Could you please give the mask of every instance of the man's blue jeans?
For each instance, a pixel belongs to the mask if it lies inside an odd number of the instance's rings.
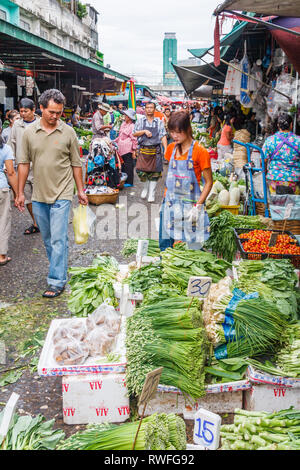
[[[32,203],[33,213],[42,236],[50,264],[47,281],[49,286],[61,288],[64,287],[67,281],[68,261],[68,236],[69,214],[71,205],[71,201],[67,200],[57,200],[55,203],[51,204],[42,203],[34,201]]]

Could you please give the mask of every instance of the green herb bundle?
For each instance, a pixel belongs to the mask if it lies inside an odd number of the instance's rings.
[[[85,431],[78,432],[64,441],[56,450],[132,450],[133,445],[138,428],[140,422],[130,422],[120,425],[113,425],[105,424],[88,426]],[[186,428],[183,419],[173,414],[165,414],[155,414],[143,419],[135,446],[135,450],[185,450],[187,442],[186,433]]]
[[[298,280],[294,267],[288,259],[267,259],[262,261],[246,260],[239,264],[238,269],[238,279],[237,286],[246,293],[257,292],[266,300],[274,302],[278,308],[287,320],[297,320],[298,314],[299,304],[297,300],[297,289],[296,287]]]
[[[210,276],[215,284],[226,275],[226,271],[231,265],[227,262],[225,260],[219,259],[214,255],[200,250],[189,250],[184,243],[177,243],[173,248],[169,248],[161,253],[162,259],[163,274],[162,277],[164,282],[179,288],[183,291],[188,287],[189,280],[191,276]]]
[[[151,263],[140,268],[138,268],[131,272],[128,278],[126,278],[124,282],[129,284],[130,292],[141,292],[143,293],[152,287],[162,283],[162,267],[160,262],[156,263]]]
[[[117,302],[115,296],[113,284],[119,271],[119,266],[115,258],[103,256],[95,258],[92,265],[85,268],[77,267],[70,268],[69,271],[72,276],[69,283],[71,287],[71,293],[68,302],[68,306],[72,313],[83,318],[91,313],[105,301],[109,299],[113,306],[117,306]]]
[[[276,363],[281,370],[282,370],[284,375],[290,377],[300,377],[300,324],[299,322],[289,325],[287,329],[283,333],[283,347],[277,354],[276,359]]]
[[[273,413],[249,411],[237,409],[235,410],[234,423],[221,426],[221,437],[222,441],[221,450],[300,450],[300,411],[291,409]]]
[[[204,248],[212,250],[213,253],[221,257],[229,262],[233,262],[237,249],[234,234],[234,229],[237,228],[261,229],[266,228],[266,224],[260,216],[250,216],[234,215],[225,209],[217,216],[211,219],[210,224],[210,237],[205,244]]]
[[[212,314],[211,319],[211,324],[205,324],[211,335],[213,330],[215,330],[215,345],[218,341],[219,345],[215,350],[215,355],[217,359],[237,357],[253,357],[267,353],[272,353],[278,348],[282,341],[282,335],[288,324],[279,311],[274,303],[268,302],[261,298],[242,298],[238,301],[234,290],[234,296],[224,296],[214,305],[215,315],[215,322]]]
[[[126,382],[130,395],[140,395],[146,374],[153,369],[163,366],[164,368],[161,378],[161,383],[179,388],[183,392],[195,399],[201,397],[204,393],[204,382],[205,378],[204,367],[207,357],[207,341],[205,331],[202,325],[202,320],[198,300],[176,295],[170,293],[169,298],[159,301],[156,297],[152,304],[149,298],[146,304],[143,303],[127,321],[126,349],[127,356]]]
[[[45,418],[41,415],[37,415],[36,417],[26,416],[19,416],[18,414],[14,414],[9,430],[2,444],[1,449],[4,450],[54,450],[60,441],[65,438],[65,433],[60,430],[54,430],[53,427],[55,423],[55,420],[45,421]],[[3,410],[0,414],[0,425],[4,414]]]
[[[140,239],[130,238],[132,239],[127,239],[124,243],[122,250],[122,255],[127,258],[137,253],[138,243]],[[157,240],[149,239],[145,239],[149,241],[149,243],[147,255],[149,256],[156,257],[160,256],[160,252],[159,243]]]

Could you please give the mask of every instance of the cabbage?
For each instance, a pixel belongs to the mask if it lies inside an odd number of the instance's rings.
[[[230,206],[237,205],[240,203],[240,194],[241,196],[240,190],[237,186],[229,191],[230,197],[229,204]]]
[[[219,193],[223,190],[225,189],[225,188],[221,182],[217,180],[213,185],[212,191],[213,190],[215,192]]]
[[[224,206],[229,205],[230,196],[229,192],[225,189],[219,193],[218,200],[219,203]]]

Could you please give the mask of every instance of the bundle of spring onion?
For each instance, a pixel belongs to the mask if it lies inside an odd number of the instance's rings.
[[[274,302],[278,308],[287,320],[297,320],[298,315],[299,303],[297,300],[297,289],[296,287],[298,280],[293,264],[287,259],[267,259],[262,261],[254,260],[246,260],[239,264],[237,269],[238,277],[237,287],[247,293],[254,292],[258,292],[265,300]]]
[[[151,287],[162,283],[162,270],[161,261],[156,263],[151,263],[148,265],[143,266],[132,271],[128,277],[123,281],[129,284],[130,292],[144,292],[151,288]]]
[[[282,318],[281,313],[273,303],[267,301],[260,297],[255,293],[247,295],[238,289],[234,289],[231,295],[222,294],[214,303],[209,306],[209,311],[205,312],[204,321],[209,338],[216,347],[214,356],[218,359],[234,357],[251,357],[267,353],[273,353],[282,341],[282,335],[287,326],[286,320]]]
[[[203,248],[211,249],[213,253],[220,256],[229,262],[233,262],[237,249],[234,234],[234,228],[238,228],[261,229],[266,228],[267,224],[266,220],[260,216],[250,216],[234,215],[225,209],[217,216],[211,219],[210,224],[210,237]]]
[[[221,450],[300,450],[300,412],[291,408],[270,414],[265,412],[253,412],[237,409],[235,411],[234,424],[226,425],[221,426],[221,433],[222,443]]]
[[[66,439],[56,450],[132,450],[134,441],[138,428],[139,422],[131,422],[120,425],[111,425],[107,424],[97,425],[89,425],[85,431],[79,432]],[[186,434],[186,428],[183,419],[173,414],[155,414],[143,419],[135,446],[135,450],[185,450],[187,441]]]
[[[276,363],[283,372],[285,376],[292,377],[300,377],[300,322],[293,324],[289,325],[287,329],[283,332],[283,336],[282,340],[283,344],[283,348],[277,353],[276,359]]]
[[[176,243],[173,248],[169,248],[161,253],[162,259],[163,274],[162,277],[164,282],[179,288],[183,291],[186,290],[191,276],[207,276],[211,277],[213,282],[217,282],[226,275],[226,271],[231,265],[224,260],[218,258],[212,254],[199,250],[189,250],[185,243]]]
[[[175,386],[195,399],[204,395],[204,384],[205,378],[204,367],[207,357],[207,342],[205,332],[203,327],[199,305],[199,301],[175,294],[170,291],[168,299],[159,300],[155,296],[153,302],[148,296],[147,303],[143,303],[127,321],[126,349],[127,355],[126,382],[130,395],[140,395],[147,373],[158,367],[164,367],[161,379],[161,384]]]
[[[114,257],[103,256],[95,258],[91,266],[85,267],[86,268],[76,267],[70,268],[69,271],[72,276],[69,283],[71,287],[71,293],[68,302],[68,306],[72,313],[77,316],[84,317],[91,313],[106,300],[110,299],[112,305],[117,307],[117,302],[115,298],[113,283],[115,282],[119,269],[119,265]]]
[[[140,239],[136,239],[132,238],[133,239],[127,239],[123,245],[122,254],[124,257],[128,258],[133,255],[137,253],[138,243]],[[149,241],[149,243],[147,255],[149,256],[156,257],[160,256],[160,252],[159,243],[157,240],[149,239],[145,239]]]

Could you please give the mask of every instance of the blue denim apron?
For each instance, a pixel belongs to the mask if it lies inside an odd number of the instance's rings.
[[[162,238],[166,239],[170,238],[176,240],[180,240],[190,245],[197,244],[197,248],[202,247],[204,243],[209,237],[209,219],[203,205],[198,221],[194,223],[188,221],[188,215],[192,208],[199,199],[201,195],[201,191],[195,174],[192,156],[195,143],[194,140],[189,150],[187,160],[175,160],[176,146],[175,147],[169,164],[169,168],[166,181],[167,192],[162,207]]]

